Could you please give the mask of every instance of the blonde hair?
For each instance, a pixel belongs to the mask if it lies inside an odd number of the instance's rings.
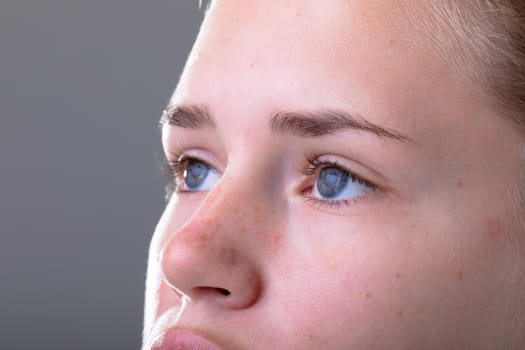
[[[414,17],[409,21],[422,29],[427,41],[430,37],[429,44],[445,62],[468,76],[475,89],[488,104],[510,118],[525,131],[525,0],[442,0],[424,1],[432,6],[430,20],[425,6],[418,7],[426,13],[419,13],[412,0],[404,1],[404,6]]]
[[[519,130],[525,132],[525,0],[433,0],[432,2],[436,23],[439,30],[433,33],[427,32],[435,43],[441,46],[440,55],[447,61],[469,77],[475,89],[489,105],[516,124]],[[518,191],[509,193],[508,198],[513,205],[514,222],[519,228],[512,235],[510,242],[515,247],[517,259],[513,278],[515,303],[511,303],[507,306],[505,327],[507,332],[507,347],[525,344],[525,337],[522,333],[525,322],[525,303],[522,297],[525,278],[522,273],[525,256],[525,220],[523,214],[525,206],[525,166],[518,176]],[[515,147],[525,161],[525,141]],[[450,52],[459,53],[451,57]],[[448,31],[448,42],[446,38],[445,31]]]

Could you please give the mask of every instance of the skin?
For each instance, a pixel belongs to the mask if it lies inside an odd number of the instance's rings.
[[[417,39],[406,34],[410,30],[396,1],[213,1],[170,104],[196,104],[206,106],[216,126],[193,130],[164,124],[162,140],[167,159],[184,152],[203,159],[222,175],[214,188],[206,191],[175,193],[170,199],[153,236],[149,253],[145,309],[144,350],[159,333],[170,327],[190,328],[231,349],[476,349],[515,348],[522,339],[516,313],[523,302],[522,262],[514,237],[518,232],[516,201],[520,155],[515,145],[522,143],[516,128],[482,102],[462,75],[441,62],[419,35]],[[346,130],[320,137],[304,137],[272,132],[267,125],[275,111],[314,110],[321,108],[355,111],[372,123],[407,136],[405,141],[382,138],[366,131]],[[309,201],[318,173],[306,177],[298,169],[306,167],[305,154],[320,154],[338,162],[380,188],[348,201],[348,205],[322,205]]]

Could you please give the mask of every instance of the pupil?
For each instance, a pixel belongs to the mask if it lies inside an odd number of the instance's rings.
[[[344,190],[348,181],[348,174],[342,170],[335,168],[324,168],[320,173],[317,184],[317,188],[319,192],[323,197],[330,198],[336,197],[339,194]]]
[[[193,177],[197,177],[201,176],[204,170],[202,164],[195,164],[190,170],[192,178]]]
[[[197,161],[189,161],[186,170],[184,174],[184,179],[186,184],[189,188],[194,189],[200,186],[205,180],[209,171],[209,167],[202,163]]]
[[[328,174],[325,179],[327,185],[330,186],[335,186],[337,183],[339,179],[337,175],[333,174]]]

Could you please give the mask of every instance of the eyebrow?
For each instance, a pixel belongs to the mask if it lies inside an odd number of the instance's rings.
[[[212,128],[214,127],[214,123],[209,112],[205,106],[199,105],[169,105],[162,113],[161,117],[159,122],[161,126],[166,124],[183,128],[195,129]]]
[[[388,138],[400,141],[408,141],[410,138],[396,131],[384,128],[368,121],[358,114],[341,110],[325,109],[327,110],[310,111],[276,112],[270,120],[270,129],[275,132],[282,133],[288,133],[302,137],[317,137],[327,135],[331,135],[339,131],[347,129],[369,132],[383,138]]]
[[[273,133],[289,134],[301,137],[317,137],[334,134],[334,133],[348,129],[369,132],[381,138],[387,138],[399,141],[413,141],[413,140],[397,131],[390,129],[384,128],[367,120],[357,113],[351,113],[343,110],[329,109],[321,109],[323,110],[305,111],[280,111],[273,114],[268,126]],[[167,107],[163,112],[160,121],[161,126],[165,124],[192,129],[214,128],[215,126],[213,119],[206,107],[202,105],[186,104],[181,105],[172,105]]]

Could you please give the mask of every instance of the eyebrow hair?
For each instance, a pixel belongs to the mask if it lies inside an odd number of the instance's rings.
[[[302,137],[316,137],[333,134],[344,129],[359,130],[372,133],[382,138],[390,138],[399,141],[412,141],[409,137],[402,134],[396,131],[387,129],[368,121],[358,114],[351,113],[341,110],[326,109],[328,110],[310,111],[276,112],[270,120],[270,128],[273,132],[288,133]]]
[[[200,129],[208,127],[214,127],[214,123],[209,112],[205,106],[199,105],[194,105],[185,104],[181,105],[168,105],[164,111],[163,111],[159,122],[161,126],[166,124],[191,129]]]
[[[313,111],[281,111],[274,113],[269,123],[270,130],[275,133],[288,133],[296,136],[305,137],[316,137],[333,134],[346,129],[357,130],[369,132],[383,138],[388,138],[399,141],[414,141],[410,138],[394,130],[384,128],[368,121],[359,114],[336,109],[324,109]],[[214,128],[215,124],[211,115],[205,106],[196,104],[182,104],[180,105],[168,105],[162,114],[160,121],[161,126],[165,124],[192,129]]]

